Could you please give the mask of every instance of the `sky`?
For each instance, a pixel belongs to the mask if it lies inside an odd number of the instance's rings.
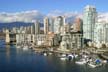
[[[46,14],[47,13],[54,10],[60,10],[65,12],[74,11],[82,12],[83,8],[87,5],[90,4],[88,5],[92,5],[96,6],[97,10],[101,12],[106,12],[108,10],[107,6],[108,0],[0,0],[0,12],[17,12],[31,10],[37,10],[41,12]]]
[[[40,19],[44,18],[44,16],[50,16],[48,17],[54,16],[63,15],[67,17],[67,18],[76,17],[81,17],[82,14],[85,6],[88,5],[92,5],[96,7],[97,11],[97,12],[101,13],[100,16],[100,18],[105,19],[108,21],[107,18],[108,20],[108,10],[107,6],[108,8],[107,2],[108,4],[108,0],[0,0],[0,22],[14,22],[18,21],[23,22],[21,21],[26,22],[32,22],[33,20]]]

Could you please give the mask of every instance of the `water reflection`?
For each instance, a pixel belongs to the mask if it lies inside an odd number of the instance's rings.
[[[9,63],[10,60],[10,45],[6,45],[6,58]]]

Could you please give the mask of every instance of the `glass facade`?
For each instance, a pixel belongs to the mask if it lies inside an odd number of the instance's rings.
[[[96,20],[97,12],[96,13],[96,8],[92,6],[88,6],[90,5],[86,6],[84,10],[83,21],[83,38],[86,39],[93,41],[94,39],[94,28]]]

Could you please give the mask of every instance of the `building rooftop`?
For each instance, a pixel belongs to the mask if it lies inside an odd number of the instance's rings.
[[[84,8],[86,9],[90,8],[94,8],[96,7],[92,5],[88,5]]]

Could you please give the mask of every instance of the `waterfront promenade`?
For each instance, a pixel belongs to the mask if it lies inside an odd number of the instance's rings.
[[[97,49],[93,48],[89,49],[91,48],[83,49],[85,48],[81,49],[76,49],[66,50],[64,51],[59,49],[58,47],[54,48],[52,46],[53,50],[51,52],[51,48],[38,48],[40,47],[36,48],[33,47],[32,49],[36,52],[43,52],[43,51],[47,52],[60,53],[68,53],[66,54],[74,53],[78,54],[82,52],[84,52],[90,54],[90,53],[93,54],[103,54],[103,53],[108,51],[107,47],[106,49]]]

